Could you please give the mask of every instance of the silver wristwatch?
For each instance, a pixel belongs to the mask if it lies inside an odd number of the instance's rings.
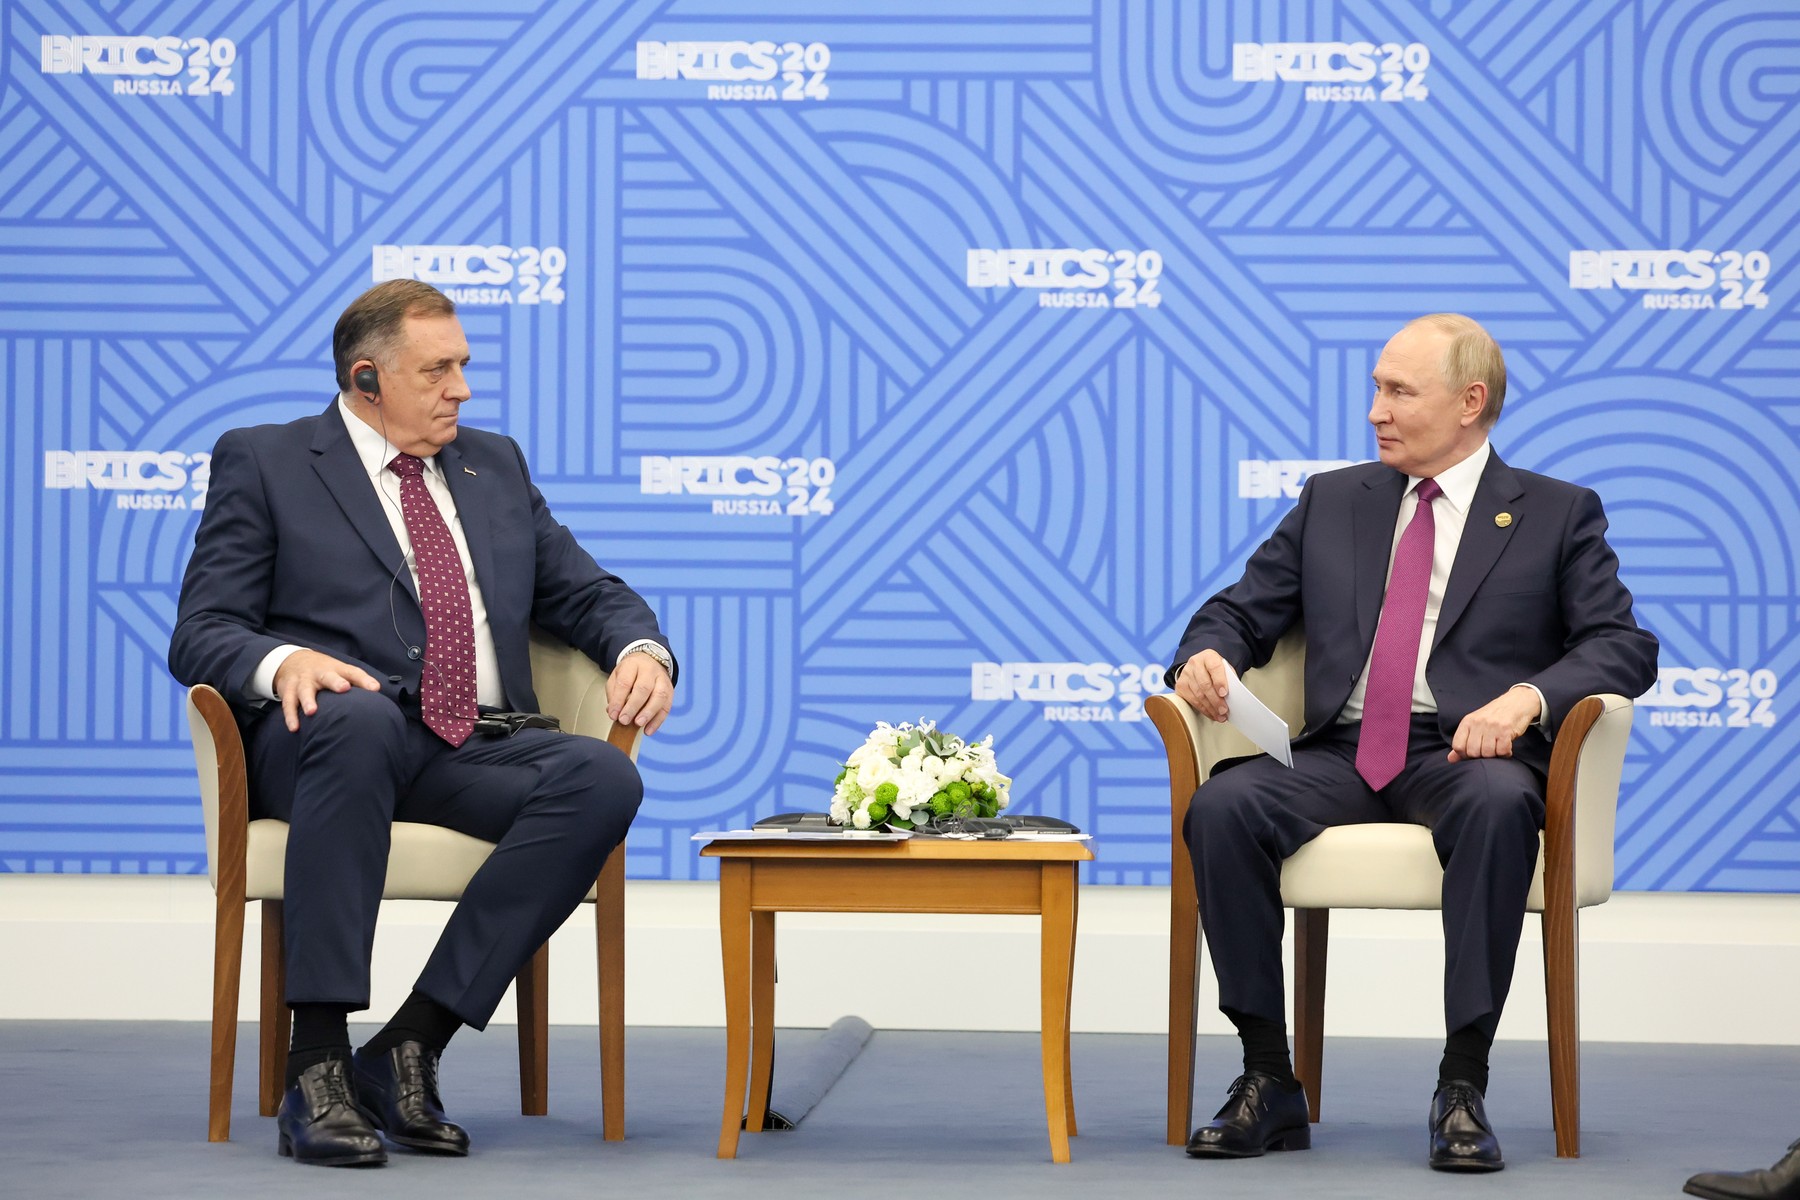
[[[621,659],[632,654],[641,653],[649,655],[662,666],[666,673],[673,675],[673,660],[668,651],[658,644],[647,640],[630,645],[620,656]]]

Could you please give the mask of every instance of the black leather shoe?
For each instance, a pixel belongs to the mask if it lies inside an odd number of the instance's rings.
[[[1686,1193],[1712,1200],[1800,1200],[1800,1140],[1789,1146],[1787,1155],[1771,1168],[1740,1172],[1711,1172],[1699,1174],[1689,1179],[1684,1188]]]
[[[380,1166],[387,1161],[386,1150],[365,1114],[357,1105],[348,1062],[335,1057],[302,1070],[295,1084],[286,1091],[277,1115],[278,1153],[302,1163],[331,1166]]]
[[[374,1126],[397,1144],[418,1150],[451,1155],[467,1155],[469,1146],[468,1134],[459,1126],[445,1119],[437,1084],[440,1052],[417,1041],[407,1041],[381,1055],[371,1055],[360,1049],[353,1055],[357,1093]]]
[[[1504,1165],[1499,1144],[1486,1117],[1482,1093],[1471,1083],[1455,1080],[1441,1086],[1433,1097],[1429,1124],[1430,1140],[1429,1164],[1432,1169],[1450,1171],[1487,1172],[1502,1170]]]
[[[1240,1158],[1260,1156],[1267,1151],[1290,1151],[1310,1148],[1310,1112],[1303,1087],[1288,1092],[1274,1077],[1258,1072],[1247,1072],[1232,1082],[1229,1099],[1210,1123],[1195,1129],[1187,1144],[1186,1153],[1192,1157]]]

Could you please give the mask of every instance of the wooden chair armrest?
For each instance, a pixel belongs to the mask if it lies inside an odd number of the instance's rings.
[[[207,837],[208,861],[217,893],[242,897],[246,883],[248,807],[244,746],[234,713],[225,697],[209,685],[197,685],[189,690],[190,730],[194,737]]]
[[[1153,695],[1146,699],[1145,708],[1162,738],[1169,766],[1173,842],[1178,852],[1185,850],[1181,831],[1191,799],[1201,780],[1200,744],[1202,716],[1184,700],[1172,692]]]
[[[1632,701],[1618,694],[1594,694],[1577,701],[1557,731],[1546,787],[1545,840],[1546,906],[1564,901],[1554,891],[1564,879],[1572,890],[1584,874],[1591,877],[1585,890],[1611,892],[1612,854],[1619,781],[1632,715]]]

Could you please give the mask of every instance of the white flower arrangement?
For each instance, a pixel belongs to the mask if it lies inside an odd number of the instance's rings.
[[[935,817],[992,817],[1009,804],[1011,779],[997,770],[992,735],[974,744],[936,729],[934,722],[922,719],[917,725],[880,723],[859,748],[852,753],[837,775],[829,812],[833,823],[864,829],[883,825],[908,830]]]

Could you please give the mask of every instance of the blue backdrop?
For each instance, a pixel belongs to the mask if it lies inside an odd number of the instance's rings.
[[[0,379],[5,379],[0,617],[0,870],[42,872],[201,871],[203,847],[180,695],[162,661],[218,433],[320,411],[331,390],[328,331],[344,303],[375,280],[412,274],[457,297],[475,357],[469,421],[519,438],[551,505],[600,559],[652,599],[686,664],[675,717],[642,754],[650,791],[629,847],[635,877],[700,876],[687,834],[782,809],[824,807],[834,766],[876,721],[930,717],[973,737],[993,732],[1022,807],[1069,816],[1101,837],[1097,882],[1166,880],[1166,773],[1141,707],[1196,602],[1234,576],[1313,468],[1371,457],[1367,375],[1384,339],[1413,314],[1458,309],[1485,321],[1506,347],[1513,385],[1495,443],[1511,463],[1588,483],[1604,497],[1641,620],[1663,639],[1663,677],[1638,710],[1618,828],[1620,885],[1660,889],[1800,889],[1800,786],[1788,680],[1797,668],[1800,338],[1790,278],[1800,227],[1800,14],[1775,0],[1412,0],[637,0],[619,3],[434,0],[4,0],[0,84]]]

